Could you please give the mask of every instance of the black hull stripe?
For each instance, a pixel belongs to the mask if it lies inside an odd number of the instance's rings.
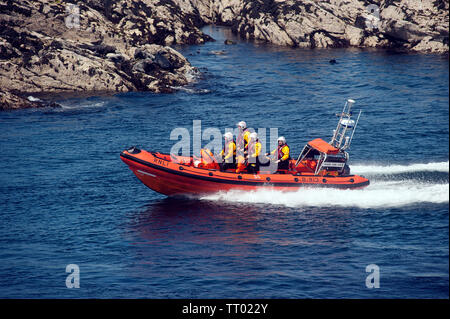
[[[201,180],[218,183],[238,185],[254,186],[267,187],[294,187],[298,188],[303,187],[313,187],[336,188],[356,188],[366,186],[371,182],[368,181],[356,184],[339,184],[307,183],[299,181],[300,182],[284,183],[282,182],[274,183],[254,181],[246,181],[238,180],[234,181],[208,177],[204,176],[200,176],[181,171],[175,170],[157,165],[151,163],[129,155],[127,154],[121,153],[120,156],[143,165],[159,170],[176,175],[194,179]],[[328,182],[334,177],[326,177]]]

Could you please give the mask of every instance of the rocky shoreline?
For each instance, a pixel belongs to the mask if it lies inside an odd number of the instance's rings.
[[[138,1],[130,0],[110,1],[92,0],[71,2],[67,1],[43,0],[36,1],[22,0],[18,1],[0,0],[0,109],[9,109],[47,106],[44,102],[26,97],[41,92],[51,93],[103,91],[116,92],[138,91],[171,92],[174,86],[186,85],[191,77],[198,72],[184,56],[169,46],[173,44],[198,44],[213,40],[199,30],[202,22],[194,15],[177,10],[177,6],[171,0],[151,1]]]
[[[303,1],[287,0],[90,0],[80,1],[44,0],[0,0],[0,110],[47,106],[44,101],[27,97],[38,93],[151,91],[156,92],[172,92],[174,87],[185,85],[199,72],[186,58],[170,46],[177,44],[202,44],[213,39],[199,30],[204,25],[215,24],[228,26],[243,38],[287,46],[307,48],[348,47],[367,47],[388,48],[413,52],[448,54],[448,1],[397,0],[371,1],[349,0]]]
[[[205,24],[213,23],[230,26],[232,30],[243,38],[262,41],[279,45],[307,48],[362,47],[385,48],[400,50],[408,52],[441,53],[449,53],[449,0],[443,0],[428,1],[422,0],[381,0],[377,1],[355,0],[301,0],[174,0],[187,12],[199,12]]]

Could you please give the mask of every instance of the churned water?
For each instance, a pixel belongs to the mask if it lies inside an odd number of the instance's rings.
[[[379,50],[338,49],[330,50],[302,50],[239,41],[224,28],[208,27],[204,30],[219,41],[202,45],[177,48],[203,73],[200,78],[193,76],[195,83],[172,94],[133,93],[99,97],[60,99],[61,108],[0,112],[0,214],[0,297],[5,298],[448,298],[449,206],[449,86],[448,59],[433,55],[397,54]],[[119,157],[120,152],[132,145],[168,152],[175,141],[169,140],[170,132],[177,127],[192,129],[192,120],[202,120],[202,127],[231,127],[242,119],[255,128],[277,128],[287,139],[295,156],[307,141],[319,137],[329,140],[337,120],[334,114],[340,111],[347,97],[356,100],[355,109],[363,111],[350,152],[350,165],[353,173],[361,174],[371,179],[371,185],[364,190],[302,190],[292,193],[268,191],[219,193],[196,199],[174,199],[152,192],[139,182]],[[79,265],[80,288],[66,288],[66,267],[69,263]],[[379,288],[366,288],[367,266],[373,264],[379,267]],[[232,38],[238,44],[224,45],[224,38]]]

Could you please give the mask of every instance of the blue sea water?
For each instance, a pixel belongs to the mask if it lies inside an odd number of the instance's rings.
[[[339,49],[308,50],[279,47],[239,40],[226,29],[210,26],[204,29],[218,41],[196,46],[177,47],[203,73],[194,83],[171,94],[134,93],[82,98],[60,98],[61,108],[0,112],[0,261],[0,298],[449,298],[449,80],[449,60],[436,55],[398,54],[381,50]],[[336,124],[335,113],[340,111],[348,97],[356,100],[355,108],[363,111],[350,152],[351,170],[371,179],[371,185],[363,190],[303,190],[287,194],[269,191],[246,193],[219,193],[195,199],[174,199],[155,193],[140,183],[119,157],[121,151],[132,145],[168,153],[175,142],[168,138],[175,127],[192,128],[192,120],[202,120],[202,127],[233,127],[237,121],[244,120],[252,127],[277,128],[287,139],[294,154],[298,154],[306,142],[317,137],[329,139]],[[67,289],[67,264],[77,264],[80,270],[80,288]],[[372,264],[379,266],[380,288],[366,288],[366,267]],[[226,38],[236,40],[236,45],[223,45]]]

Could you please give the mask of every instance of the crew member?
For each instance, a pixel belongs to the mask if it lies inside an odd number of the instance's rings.
[[[254,132],[249,135],[248,151],[247,162],[248,164],[247,169],[249,173],[251,173],[256,174],[259,170],[260,163],[258,158],[260,154],[262,147],[261,143],[259,141],[258,136],[256,132]]]
[[[224,135],[224,146],[220,154],[221,158],[222,156],[221,170],[224,171],[230,168],[234,168],[236,167],[235,163],[236,151],[236,145],[233,139],[233,134],[230,132],[226,132]]]
[[[274,150],[270,153],[274,156],[273,157],[274,162],[278,164],[278,170],[279,172],[283,172],[287,170],[289,170],[289,163],[291,158],[290,155],[290,151],[289,147],[286,143],[286,139],[282,136],[280,136],[277,141],[278,141],[278,145],[277,149]],[[268,154],[265,155],[269,155],[269,152]]]
[[[240,121],[242,122],[237,123],[238,133],[236,141],[237,152],[240,153],[240,152],[245,153],[243,152],[247,150],[248,146],[250,132],[247,127],[247,125],[245,121]]]
[[[236,173],[238,173],[244,170],[246,166],[245,163],[245,157],[247,153],[248,144],[250,132],[247,127],[247,126],[246,122],[242,121],[238,123],[237,122],[238,132],[238,133],[236,141],[236,160],[237,166]]]

